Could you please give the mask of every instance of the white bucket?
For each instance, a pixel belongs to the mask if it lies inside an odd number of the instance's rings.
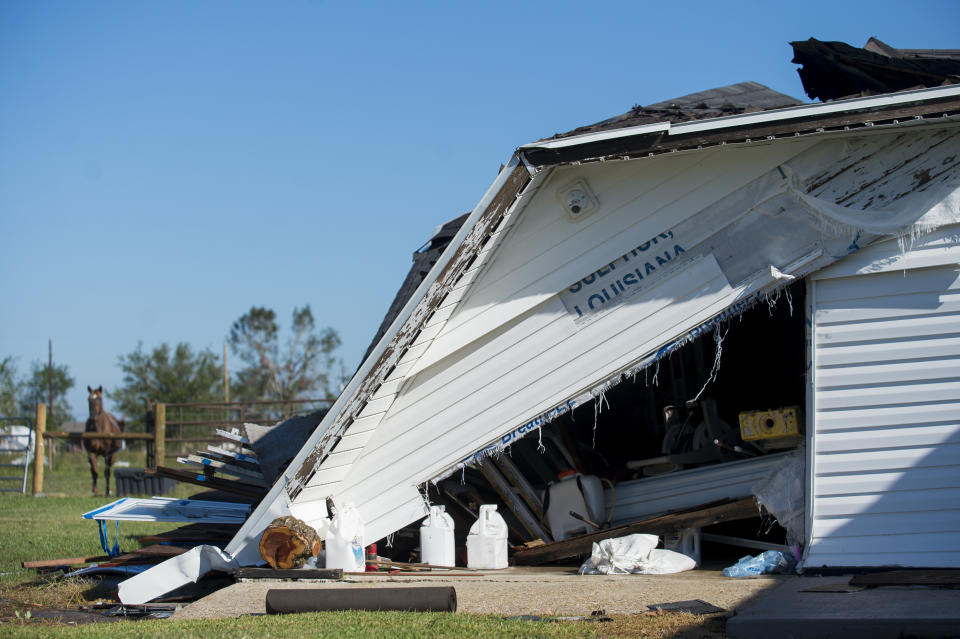
[[[341,568],[345,572],[364,572],[366,567],[363,542],[364,528],[359,513],[351,502],[344,507],[339,509],[331,522],[325,541],[326,548],[325,561],[327,569]]]
[[[546,517],[550,527],[553,539],[557,541],[581,534],[591,532],[595,529],[582,521],[571,516],[569,511],[573,511],[599,524],[605,521],[604,494],[601,482],[597,477],[590,475],[582,475],[568,470],[569,474],[563,472],[560,479],[548,487],[548,504]]]
[[[423,521],[420,531],[421,553],[421,561],[435,566],[442,566],[455,567],[454,521],[451,516],[446,512],[443,505],[433,505],[430,510],[430,515]]]
[[[496,511],[497,505],[481,505],[478,519],[471,528],[466,541],[468,561],[468,569],[503,569],[508,567],[507,547],[507,527],[505,521]]]

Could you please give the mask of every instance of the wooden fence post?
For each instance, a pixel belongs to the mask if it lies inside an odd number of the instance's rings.
[[[155,468],[165,464],[165,429],[166,425],[165,412],[165,403],[157,402],[155,409],[155,431],[154,435],[155,439],[154,449],[155,463]]]
[[[35,451],[33,481],[33,489],[32,494],[35,496],[42,494],[43,490],[44,472],[44,435],[46,428],[47,405],[43,403],[38,403],[37,408],[34,433],[35,437]]]

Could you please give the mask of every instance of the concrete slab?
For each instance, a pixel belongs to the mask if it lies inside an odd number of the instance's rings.
[[[926,638],[960,637],[960,590],[941,589],[928,587],[886,587],[857,590],[841,588],[849,582],[850,576],[802,577],[786,580],[737,611],[737,615],[727,621],[726,634],[733,639],[767,639],[772,636],[787,639],[813,639],[829,637],[880,639],[906,637]],[[819,592],[808,592],[815,587]]]
[[[594,610],[603,609],[609,614],[633,614],[647,611],[647,605],[697,599],[703,600],[727,610],[734,610],[784,580],[797,578],[772,575],[749,579],[728,579],[716,570],[699,570],[671,575],[652,575],[580,576],[573,569],[553,567],[514,567],[501,571],[486,571],[470,576],[444,576],[442,572],[429,575],[351,576],[343,582],[243,582],[232,585],[195,602],[176,612],[173,618],[229,618],[247,614],[264,614],[266,591],[273,588],[327,588],[455,586],[458,599],[458,612],[506,615],[588,615]]]

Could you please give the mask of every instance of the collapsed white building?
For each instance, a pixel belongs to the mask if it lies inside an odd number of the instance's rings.
[[[257,563],[257,537],[271,519],[289,512],[314,523],[326,517],[325,500],[356,505],[364,519],[368,544],[426,516],[425,486],[529,434],[648,366],[685,341],[716,327],[790,283],[805,281],[808,330],[805,426],[807,445],[806,562],[819,565],[960,566],[960,372],[958,265],[960,258],[960,87],[951,86],[678,122],[665,121],[600,130],[523,146],[512,158],[319,427],[227,549],[243,563]]]
[[[804,507],[791,533],[803,544],[805,566],[960,567],[960,85],[935,86],[805,105],[754,83],[744,83],[634,110],[618,118],[518,148],[308,440],[225,550],[240,564],[259,564],[258,539],[270,520],[290,513],[324,530],[328,502],[356,505],[365,525],[366,545],[427,516],[431,485],[480,465],[484,458],[552,434],[551,429],[579,430],[585,456],[596,443],[609,395],[625,388],[638,397],[636,415],[617,414],[617,438],[594,468],[607,467],[618,493],[608,495],[615,525],[723,497],[740,497],[785,454],[720,454],[691,470],[648,477],[622,473],[623,461],[647,456],[652,465],[692,459],[670,453],[659,417],[668,402],[657,398],[664,384],[689,408],[711,392],[719,415],[733,422],[739,412],[799,405]],[[682,379],[671,358],[698,343],[697,372]],[[577,410],[587,410],[587,423],[570,424]]]

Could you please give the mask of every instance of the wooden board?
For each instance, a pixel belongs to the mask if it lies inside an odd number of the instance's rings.
[[[513,558],[517,565],[537,565],[590,553],[593,543],[606,539],[637,533],[656,534],[660,535],[673,533],[688,528],[698,528],[723,522],[759,516],[760,512],[753,497],[727,502],[716,502],[693,509],[669,514],[552,543],[515,552]]]
[[[209,476],[201,473],[189,472],[161,466],[154,469],[146,469],[144,474],[155,474],[162,477],[168,477],[183,482],[213,488],[224,491],[256,498],[261,498],[267,493],[267,489],[244,482],[229,480]]]

